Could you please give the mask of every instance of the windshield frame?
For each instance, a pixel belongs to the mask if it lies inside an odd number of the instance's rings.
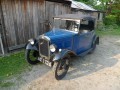
[[[74,31],[75,32],[79,33],[80,30],[79,30],[81,22],[81,20],[79,19],[70,19],[66,18],[68,19],[64,18],[53,18],[53,28],[55,28],[55,20],[62,20],[67,21],[65,20],[72,21],[79,21],[79,23],[78,28],[77,26],[78,31]],[[69,29],[64,29],[67,30],[73,31],[73,30]],[[61,28],[60,27],[60,29],[61,29]]]

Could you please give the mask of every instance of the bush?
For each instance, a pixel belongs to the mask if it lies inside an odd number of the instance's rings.
[[[105,25],[110,25],[117,24],[116,17],[115,15],[109,15],[105,17],[104,22]]]
[[[116,29],[120,28],[119,27],[118,25],[114,23],[109,25],[105,25],[104,23],[100,22],[98,22],[97,25],[97,30],[98,30],[102,31],[100,30],[104,31],[108,30],[106,31],[110,30],[109,31]]]

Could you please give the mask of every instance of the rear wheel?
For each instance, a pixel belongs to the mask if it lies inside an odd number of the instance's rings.
[[[26,58],[27,62],[33,65],[34,65],[40,62],[38,60],[39,55],[38,51],[27,49],[25,55],[26,53]]]
[[[63,59],[58,61],[59,62],[54,62],[53,68],[55,76],[56,79],[59,80],[60,80],[65,77],[66,74],[69,68],[70,61],[70,57],[68,56],[64,58]]]

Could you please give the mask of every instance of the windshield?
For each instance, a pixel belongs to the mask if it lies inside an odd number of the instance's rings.
[[[77,32],[79,32],[80,20],[70,20],[66,19],[68,20],[55,19],[54,20],[54,28],[66,29],[69,30]]]

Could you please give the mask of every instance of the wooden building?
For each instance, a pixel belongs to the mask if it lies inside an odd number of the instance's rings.
[[[72,2],[71,6],[72,10],[72,13],[76,13],[84,15],[88,15],[96,17],[96,18],[98,21],[102,21],[103,19],[103,15],[104,13],[91,7],[91,6],[85,4],[81,2],[74,1],[70,1]]]
[[[99,28],[99,24],[103,22],[104,12],[100,11],[97,10],[81,2],[73,1],[69,0],[72,2],[71,7],[71,12],[75,14],[76,13],[82,15],[87,15],[94,16],[96,19],[96,27]]]
[[[53,22],[53,21],[52,17],[58,15],[62,14],[71,13],[71,3],[70,1],[60,0],[0,0],[0,31],[2,42],[0,40],[0,53],[3,53],[2,49],[3,51],[4,49],[5,53],[6,53],[12,50],[18,49],[19,48],[24,47],[28,40],[28,39],[36,37],[41,34],[42,34],[50,29],[49,28],[48,25],[43,22]],[[2,47],[2,43],[3,45],[5,47]]]

